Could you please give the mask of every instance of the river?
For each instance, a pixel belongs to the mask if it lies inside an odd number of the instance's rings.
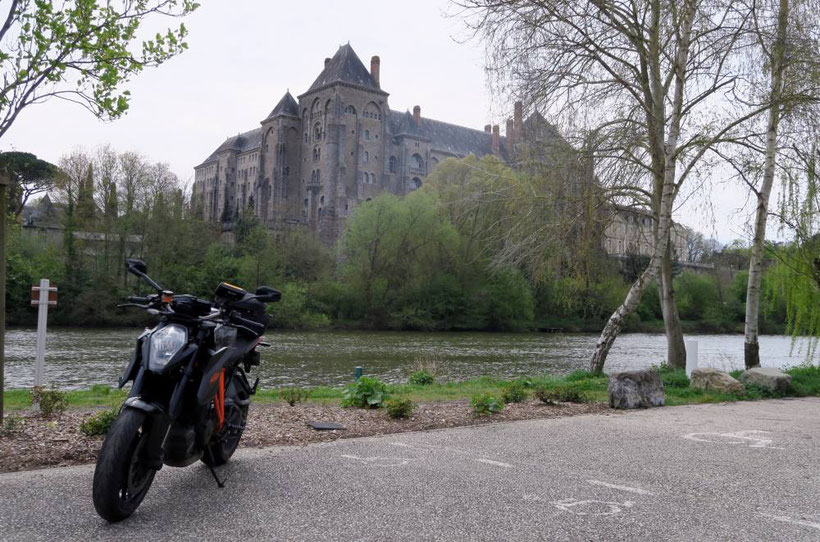
[[[356,366],[363,366],[365,374],[376,376],[390,382],[404,382],[417,358],[435,356],[444,379],[458,380],[485,375],[500,377],[560,375],[585,367],[598,335],[589,334],[365,332],[361,331],[303,332],[270,331],[265,337],[272,347],[262,349],[262,362],[258,374],[263,386],[339,386],[351,381]],[[136,329],[103,329],[51,328],[48,333],[45,375],[47,381],[65,389],[85,388],[95,384],[113,385],[129,357],[134,342],[140,331]],[[660,334],[625,334],[617,339],[607,361],[607,372],[658,365],[665,359],[665,337]],[[6,388],[30,387],[33,380],[36,331],[28,329],[10,329],[6,337]],[[710,366],[724,370],[741,369],[743,365],[743,335],[695,335],[687,338],[699,341],[700,366]],[[784,367],[806,363],[807,340],[799,340],[793,349],[791,338],[784,336],[762,336],[760,355],[763,366]],[[811,363],[817,364],[820,358],[816,351]]]

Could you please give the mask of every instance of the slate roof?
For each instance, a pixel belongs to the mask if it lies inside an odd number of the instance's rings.
[[[239,134],[229,138],[224,142],[200,164],[197,167],[216,161],[219,153],[229,150],[234,150],[241,153],[261,147],[262,133],[262,126],[253,130]]]
[[[288,90],[286,93],[270,113],[267,118],[274,117],[280,115],[287,115],[297,117],[299,117],[299,109],[298,104]]]
[[[350,45],[346,44],[340,47],[330,61],[310,87],[306,94],[337,82],[342,82],[382,92],[369,72]]]
[[[483,131],[460,126],[423,117],[421,119],[420,126],[416,126],[413,116],[408,112],[402,113],[395,111],[391,111],[388,119],[390,131],[393,136],[409,136],[431,141],[432,149],[460,156],[465,156],[472,153],[479,158],[488,154],[492,154],[492,134]],[[506,153],[505,137],[500,137],[499,148],[502,157],[507,158]]]

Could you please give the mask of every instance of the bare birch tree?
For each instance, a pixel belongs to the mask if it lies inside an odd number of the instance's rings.
[[[599,338],[588,368],[601,373],[610,349],[628,315],[635,310],[649,283],[657,276],[667,252],[674,200],[687,179],[703,173],[704,156],[721,143],[733,138],[744,123],[760,114],[766,107],[750,107],[728,100],[738,80],[733,64],[739,35],[747,25],[749,14],[744,5],[733,0],[685,0],[681,1],[635,0],[460,0],[458,4],[467,9],[468,24],[486,41],[489,67],[500,79],[508,91],[545,107],[553,118],[564,118],[563,127],[584,134],[595,126],[608,151],[599,161],[621,163],[612,170],[631,168],[649,186],[623,185],[616,179],[605,179],[595,170],[601,180],[628,195],[636,192],[652,202],[656,225],[654,249],[647,268],[632,285],[621,306],[610,317]]]
[[[756,199],[753,241],[751,247],[746,303],[744,355],[746,368],[759,366],[759,316],[765,240],[769,210],[769,201],[775,180],[781,122],[791,116],[799,125],[803,107],[812,105],[820,99],[820,86],[817,80],[820,51],[818,47],[818,11],[820,3],[813,0],[759,0],[751,3],[749,9],[752,14],[753,25],[750,31],[755,44],[756,61],[751,64],[768,78],[767,93],[761,101],[769,103],[763,142],[757,149],[763,157],[762,179],[758,186],[750,180],[753,175],[743,175]]]

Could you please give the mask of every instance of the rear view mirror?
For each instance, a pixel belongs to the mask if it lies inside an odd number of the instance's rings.
[[[254,296],[259,300],[263,302],[276,302],[280,301],[281,297],[281,292],[273,288],[265,286],[261,286],[254,291]]]
[[[147,265],[142,260],[136,259],[126,259],[126,269],[130,272],[136,271],[141,274],[147,274]]]

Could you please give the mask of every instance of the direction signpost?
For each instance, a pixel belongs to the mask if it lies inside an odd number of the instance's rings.
[[[43,373],[45,350],[48,306],[56,306],[57,302],[57,286],[50,286],[49,279],[41,279],[39,287],[35,286],[31,287],[31,304],[38,307],[37,337],[34,381],[34,388],[42,388],[44,381]]]

